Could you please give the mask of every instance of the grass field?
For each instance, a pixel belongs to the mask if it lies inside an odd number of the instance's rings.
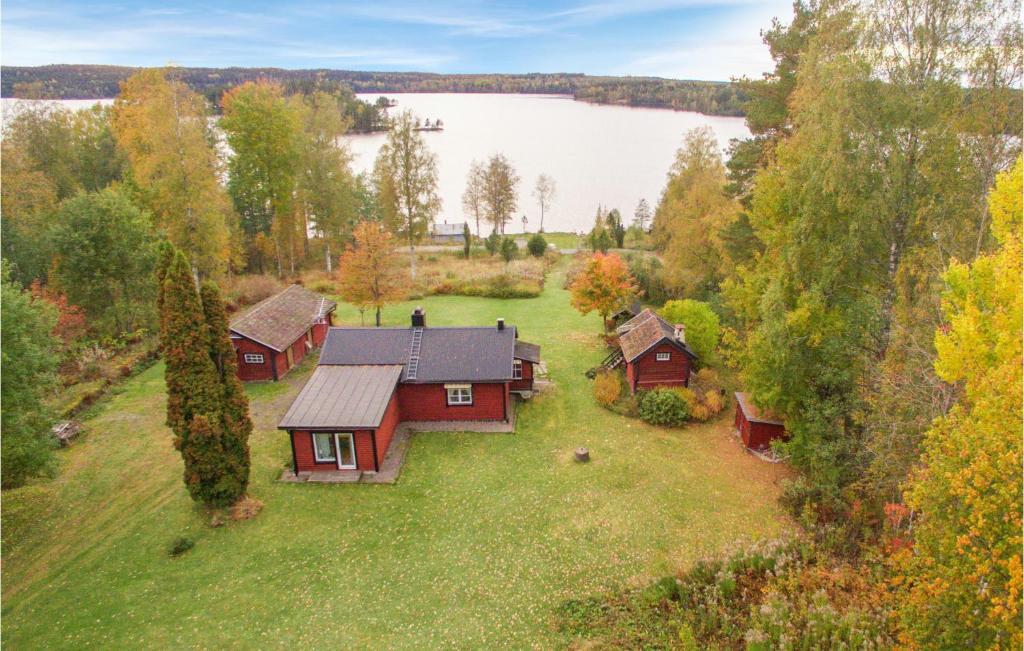
[[[583,371],[604,356],[598,343],[599,317],[573,313],[561,285],[562,262],[540,298],[515,300],[438,297],[423,299],[429,325],[490,324],[499,316],[520,327],[523,339],[539,343],[557,389],[520,407],[516,434],[418,434],[397,485],[294,485],[274,481],[290,459],[287,437],[273,428],[313,366],[307,361],[284,382],[249,387],[257,430],[252,440],[252,495],[264,502],[264,511],[254,520],[211,529],[190,501],[181,482],[181,461],[163,424],[164,395],[161,364],[127,381],[92,411],[84,438],[60,455],[57,478],[3,494],[3,643],[6,648],[240,648],[320,645],[329,648],[553,648],[569,643],[553,624],[552,610],[566,599],[642,582],[745,539],[777,534],[788,526],[776,505],[781,468],[764,464],[743,453],[729,432],[731,414],[714,423],[677,430],[658,429],[604,411],[595,404]],[[167,548],[178,535],[194,537],[196,546],[179,558],[169,558]],[[405,325],[411,303],[387,309],[386,325]],[[571,459],[578,445],[589,446],[594,461],[582,466]],[[340,321],[358,324],[356,311],[341,306]]]

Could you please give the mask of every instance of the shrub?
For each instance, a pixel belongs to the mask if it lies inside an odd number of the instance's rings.
[[[690,406],[691,416],[695,421],[706,421],[721,413],[725,403],[721,394],[721,389],[717,375],[712,369],[703,368],[692,377],[689,388],[678,390]]]
[[[172,557],[177,557],[183,554],[193,548],[195,544],[193,540],[187,537],[179,537],[173,541],[168,550],[168,554]]]
[[[503,238],[500,245],[500,252],[502,257],[507,264],[518,257],[518,247],[515,241],[511,238]]]
[[[547,243],[543,236],[538,233],[535,234],[528,240],[527,247],[530,254],[535,257],[543,257],[547,249]]]
[[[327,294],[331,294],[336,293],[336,283],[326,280],[313,281],[309,286],[310,290],[318,293]]]
[[[485,248],[491,256],[493,256],[498,253],[503,239],[497,231],[493,231],[484,241]]]
[[[604,371],[597,374],[594,381],[594,396],[598,403],[604,407],[608,407],[615,403],[621,396],[621,383],[619,377],[615,372]]]
[[[644,393],[639,400],[639,415],[644,421],[654,425],[677,426],[684,424],[690,415],[689,405],[679,391],[667,389],[656,389]]]
[[[275,277],[267,275],[244,275],[231,278],[222,283],[224,299],[229,309],[234,310],[254,304],[275,294],[284,289],[283,283]]]

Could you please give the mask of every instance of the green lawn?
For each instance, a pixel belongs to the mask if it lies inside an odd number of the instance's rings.
[[[564,599],[646,581],[741,540],[778,533],[787,527],[775,502],[782,470],[743,454],[729,433],[729,414],[716,423],[666,431],[611,414],[595,405],[583,371],[604,356],[598,342],[599,317],[573,313],[561,285],[562,263],[541,298],[511,301],[433,296],[416,302],[427,309],[428,325],[492,323],[499,316],[520,327],[523,339],[540,344],[557,389],[520,407],[517,434],[417,434],[397,485],[294,485],[274,481],[290,458],[287,437],[273,428],[313,365],[305,362],[284,384],[250,386],[257,431],[252,440],[252,494],[266,504],[257,519],[216,529],[207,526],[181,485],[181,461],[163,424],[163,368],[160,364],[121,385],[86,424],[86,436],[60,455],[57,478],[3,494],[3,644],[9,648],[240,648],[320,645],[325,648],[556,647],[568,643],[552,624],[552,609]],[[182,534],[196,538],[196,547],[177,559],[168,558],[167,547]],[[412,303],[387,309],[387,325],[404,324]],[[571,451],[580,444],[591,448],[592,463],[574,464]],[[342,306],[339,320],[358,324],[358,314]]]

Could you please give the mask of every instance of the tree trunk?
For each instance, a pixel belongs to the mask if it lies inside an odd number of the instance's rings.
[[[375,317],[376,327],[381,327],[381,308],[382,307],[378,306],[376,308],[376,312]]]
[[[275,235],[274,239],[275,249],[275,254],[277,266],[277,274],[279,278],[283,277],[283,264],[282,257],[280,249],[280,244],[277,237]]]
[[[543,227],[544,219],[544,215],[545,211],[543,202],[540,206],[541,208],[541,215],[539,227],[539,232],[542,233],[544,232],[544,225]]]
[[[331,255],[329,242],[325,235],[324,240],[325,264],[327,273],[333,272]]]
[[[414,245],[410,240],[409,251],[410,249],[411,271],[411,277],[414,282],[416,279],[416,259]]]

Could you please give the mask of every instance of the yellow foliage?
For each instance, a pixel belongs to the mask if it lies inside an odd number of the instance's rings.
[[[208,137],[206,101],[180,81],[168,79],[167,71],[160,69],[142,69],[124,81],[113,109],[112,130],[118,144],[125,152],[131,167],[133,181],[139,186],[139,202],[151,211],[158,225],[173,243],[187,254],[192,264],[207,274],[216,275],[223,271],[231,258],[240,256],[237,243],[232,241],[232,233],[237,225],[228,195],[219,181],[220,162]]]
[[[619,398],[621,394],[621,383],[617,374],[613,372],[599,372],[595,378],[594,385],[594,395],[597,402],[603,406],[607,407],[615,403]]]
[[[989,198],[993,230],[1002,248],[967,265],[952,263],[945,278],[949,288],[942,305],[949,324],[936,333],[936,371],[944,381],[963,383],[962,399],[925,434],[923,462],[906,493],[907,504],[917,512],[914,553],[901,556],[908,577],[901,616],[911,645],[923,647],[1021,648],[1021,606],[1022,486],[1022,369],[1021,210],[1021,160],[1012,171],[1002,174]]]

